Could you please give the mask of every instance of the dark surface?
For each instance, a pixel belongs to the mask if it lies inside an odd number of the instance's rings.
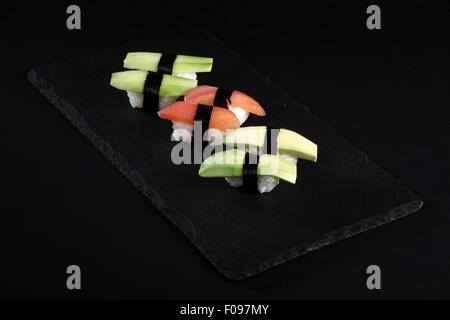
[[[148,20],[141,4],[130,2],[128,9],[136,11],[132,14],[125,14],[122,5],[83,5],[83,30],[77,33],[65,30],[65,4],[23,8],[17,4],[2,4],[2,37],[9,47],[1,52],[4,62],[2,86],[4,94],[2,149],[6,156],[2,157],[3,200],[1,245],[2,257],[0,286],[3,297],[38,297],[257,298],[424,298],[449,296],[449,220],[446,207],[449,171],[448,110],[448,3],[420,1],[393,5],[383,4],[383,30],[372,33],[365,28],[365,5],[324,4],[290,10],[284,6],[276,8],[259,8],[257,14],[249,15],[253,8],[240,6],[240,11],[225,15],[220,12],[231,6],[221,6],[197,11],[182,7]],[[26,72],[32,67],[162,31],[177,25],[181,21],[203,25],[218,36],[334,126],[345,136],[368,152],[369,156],[410,186],[426,200],[421,213],[323,249],[244,281],[230,282],[211,270],[210,266],[165,218],[148,212],[153,210],[146,199],[112,166],[58,113],[25,80]],[[84,289],[80,292],[70,292],[65,287],[65,268],[73,262],[82,266]],[[383,290],[374,292],[365,288],[365,267],[374,263],[381,266],[383,274]],[[286,19],[271,24],[269,19],[287,13]]]
[[[198,27],[184,25],[173,30],[81,57],[34,69],[28,75],[29,81],[76,126],[146,197],[183,232],[216,267],[229,278],[242,279],[306,253],[417,211],[422,205],[422,201],[403,185],[373,163],[361,152],[337,135],[335,131],[297,102],[276,84],[261,74],[220,41]],[[245,125],[263,124],[274,127],[291,129],[314,141],[319,147],[318,163],[300,161],[297,184],[293,185],[282,183],[269,194],[256,194],[229,187],[223,179],[204,179],[198,176],[198,165],[175,166],[170,159],[174,144],[169,142],[172,124],[151,114],[130,108],[126,94],[109,86],[110,74],[121,68],[121,62],[127,52],[144,51],[176,52],[181,48],[186,55],[215,57],[214,72],[199,76],[201,84],[236,88],[258,99],[265,108],[268,116],[263,118],[252,117]]]

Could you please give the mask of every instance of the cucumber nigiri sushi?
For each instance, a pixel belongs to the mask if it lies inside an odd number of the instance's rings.
[[[131,70],[127,71],[112,73],[110,85],[118,89],[127,91],[130,103],[133,108],[143,108],[147,106],[151,108],[160,109],[171,104],[176,101],[178,97],[184,95],[190,89],[197,86],[197,80],[190,79],[163,74],[158,74],[150,71],[136,70]]]
[[[199,171],[199,175],[206,178],[217,177],[223,177],[231,179],[238,179],[242,182],[234,187],[243,186],[250,189],[256,189],[261,193],[267,192],[268,177],[277,179],[281,179],[295,185],[297,177],[297,166],[293,163],[281,157],[275,155],[267,154],[260,155],[253,159],[250,154],[242,150],[236,149],[231,149],[221,152],[217,152],[205,160],[202,164]]]
[[[222,144],[223,135],[227,130],[239,128],[240,125],[238,120],[234,114],[230,111],[228,109],[188,103],[183,101],[179,101],[159,111],[158,116],[163,119],[170,120],[173,122],[173,128],[172,139],[176,141],[191,141],[195,121],[201,121],[208,126],[208,140],[214,145]]]
[[[237,148],[250,153],[259,155],[266,154],[273,154],[285,159],[295,165],[296,165],[299,158],[315,162],[317,161],[317,145],[304,137],[293,131],[285,129],[274,129],[263,126],[257,126],[255,127],[245,127],[229,131],[224,135],[223,140],[224,145]],[[260,177],[261,183],[257,189],[262,193],[271,191],[279,184],[279,177],[273,176]],[[243,184],[242,178],[237,177],[226,177],[227,182],[232,186],[237,187]]]
[[[266,112],[258,102],[244,93],[236,90],[232,90],[224,88],[220,88],[203,85],[194,88],[187,91],[185,97],[185,101],[192,103],[199,103],[201,104],[219,107],[223,107],[227,108],[234,113],[239,120],[241,125],[247,120],[250,113],[260,116],[265,116]]]
[[[202,57],[182,55],[175,55],[163,53],[149,52],[129,52],[127,55],[123,63],[125,68],[130,69],[135,69],[163,73],[185,78],[196,79],[198,72],[210,72],[213,64],[213,58]]]

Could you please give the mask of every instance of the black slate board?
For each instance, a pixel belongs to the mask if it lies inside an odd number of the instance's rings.
[[[218,270],[231,279],[242,279],[324,246],[397,219],[419,210],[422,205],[422,200],[371,160],[366,155],[337,134],[333,129],[310,112],[307,107],[294,100],[286,91],[256,70],[222,42],[204,30],[186,25],[168,32],[80,57],[56,63],[30,71],[28,78],[99,150],[184,233]],[[170,159],[173,142],[170,142],[171,124],[146,113],[129,108],[126,94],[109,86],[110,73],[122,70],[122,59],[128,51],[158,51],[215,57],[213,73],[200,75],[200,83],[239,89],[259,100],[269,114],[264,118],[252,117],[245,125],[263,124],[295,130],[319,145],[318,164],[302,161],[298,165],[298,181],[295,186],[282,182],[271,194],[251,194],[229,187],[223,179],[203,179],[197,176],[198,165],[173,165]]]

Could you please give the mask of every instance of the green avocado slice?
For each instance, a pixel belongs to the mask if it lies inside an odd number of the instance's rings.
[[[278,149],[280,153],[285,153],[294,157],[315,162],[317,161],[317,145],[299,134],[293,131],[281,128],[278,137]],[[224,144],[228,146],[236,146],[255,147],[262,148],[264,144],[266,131],[266,126],[251,126],[228,131],[224,137]]]
[[[243,165],[246,152],[242,150],[235,149],[231,149],[226,151],[215,153],[204,161],[200,167],[199,174],[202,177],[242,177]],[[265,154],[260,156],[257,169],[257,174],[264,176],[273,176],[291,183],[295,184],[297,176],[297,166],[293,163],[279,156]]]

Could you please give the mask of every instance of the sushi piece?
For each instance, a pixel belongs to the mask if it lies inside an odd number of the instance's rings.
[[[296,165],[299,158],[302,159],[315,162],[317,161],[317,145],[304,137],[293,131],[285,129],[277,129],[269,128],[265,126],[259,126],[255,127],[249,127],[241,128],[229,131],[223,136],[223,143],[227,146],[236,147],[247,152],[260,155],[268,153],[279,156]],[[271,192],[279,183],[279,178],[272,176],[267,176],[259,178],[265,181],[261,182],[260,192]],[[239,186],[243,183],[241,178],[227,177],[226,179],[229,184],[233,186]]]
[[[186,92],[185,101],[192,103],[198,103],[213,106],[227,108],[234,113],[239,120],[241,125],[247,120],[250,113],[260,116],[265,116],[266,112],[257,101],[245,94],[239,91],[203,85],[191,89]]]
[[[292,184],[296,184],[297,174],[297,166],[293,163],[281,157],[275,155],[267,154],[256,156],[252,160],[252,155],[242,150],[236,149],[232,149],[221,152],[217,152],[205,160],[202,164],[199,170],[199,175],[206,178],[219,177],[224,177],[227,179],[235,179],[240,181],[240,183],[232,184],[233,188],[243,186],[249,189],[256,189],[261,193],[265,193],[271,187],[266,185],[268,182],[267,177],[284,180]]]
[[[138,70],[127,71],[112,73],[110,85],[118,89],[127,91],[130,103],[133,108],[143,108],[145,107],[162,109],[176,101],[178,97],[183,95],[190,89],[197,86],[197,80],[183,78],[164,74],[160,74],[148,71]]]
[[[274,129],[269,127],[270,135],[267,135],[267,126],[252,126],[250,127],[245,127],[227,132],[223,140],[224,144],[228,146],[236,146],[239,148],[255,153],[255,152],[260,153],[266,152],[263,147],[275,149],[277,150],[271,150],[271,153],[292,157],[294,159],[298,158],[315,162],[317,161],[317,157],[318,149],[317,145],[299,134],[293,131],[285,129]],[[267,146],[267,137],[272,138],[276,138],[276,141],[272,141],[272,146]],[[273,136],[275,132],[276,137]]]
[[[179,101],[159,111],[158,116],[163,119],[170,120],[173,122],[173,128],[172,139],[176,141],[191,141],[194,128],[194,121],[202,121],[208,128],[208,140],[214,145],[222,144],[223,135],[227,130],[239,128],[239,122],[235,115],[227,109],[207,106],[199,104],[193,104],[181,101]]]
[[[163,53],[149,52],[129,52],[123,62],[124,67],[128,69],[135,69],[161,73],[168,74],[184,78],[197,79],[197,72],[210,72],[213,64],[213,58],[182,55],[175,55]]]

